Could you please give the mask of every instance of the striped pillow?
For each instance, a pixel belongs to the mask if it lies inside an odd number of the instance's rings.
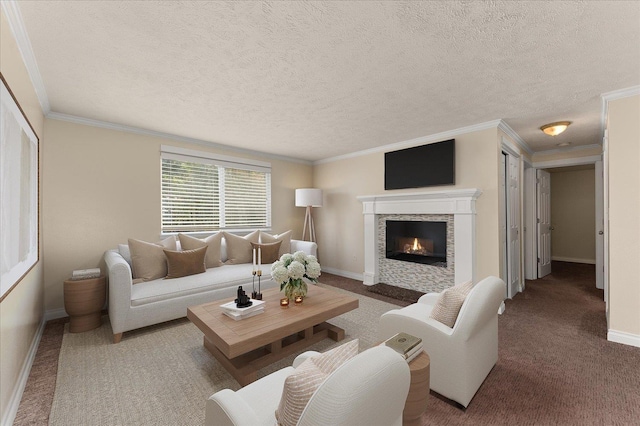
[[[455,325],[459,312],[467,296],[473,287],[472,281],[468,281],[445,290],[440,294],[429,317],[438,321],[451,328]]]
[[[338,347],[319,355],[309,358],[299,365],[291,375],[286,378],[279,406],[275,413],[278,425],[285,426],[295,426],[311,397],[326,378],[342,364],[357,354],[359,340],[355,339]]]

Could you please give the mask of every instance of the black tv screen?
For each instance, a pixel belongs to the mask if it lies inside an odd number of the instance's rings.
[[[444,141],[385,153],[385,190],[408,188],[414,188],[443,185],[455,185],[455,139]]]

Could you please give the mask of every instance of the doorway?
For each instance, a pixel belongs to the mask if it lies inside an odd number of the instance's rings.
[[[525,225],[527,230],[537,226],[539,204],[538,189],[539,183],[538,170],[550,171],[550,209],[556,212],[551,212],[549,224],[550,236],[550,260],[596,264],[596,288],[604,288],[604,230],[603,214],[604,210],[602,160],[600,156],[592,156],[572,159],[534,163],[532,168],[525,170]],[[538,254],[542,238],[538,232],[526,232],[525,237],[525,279],[536,279],[543,276],[538,270]],[[565,194],[554,194],[554,175],[556,175],[556,183],[560,182],[560,191],[565,191]],[[569,205],[554,209],[554,200],[561,200]]]
[[[593,164],[586,165],[546,169],[550,173],[551,181],[551,220],[552,224],[551,259],[555,261],[588,264],[596,264],[596,235],[595,168]]]

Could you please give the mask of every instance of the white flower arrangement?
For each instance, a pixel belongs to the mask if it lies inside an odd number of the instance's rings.
[[[305,254],[302,250],[291,254],[283,254],[280,259],[272,264],[271,269],[272,279],[280,284],[280,290],[285,291],[285,295],[290,299],[296,292],[303,296],[307,294],[307,283],[302,279],[305,278],[312,282],[316,282],[321,273],[321,268],[315,256]]]

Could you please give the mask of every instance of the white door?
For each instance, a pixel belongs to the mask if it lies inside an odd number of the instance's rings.
[[[529,167],[525,169],[524,190],[525,194],[524,203],[524,221],[522,234],[525,241],[525,267],[524,280],[535,280],[537,277],[537,206],[536,199],[536,169]]]
[[[538,278],[541,278],[551,273],[551,228],[550,217],[551,213],[550,206],[550,174],[543,170],[537,170],[537,200],[538,244]]]
[[[503,207],[500,213],[500,222],[502,239],[501,243],[502,265],[502,277],[507,284],[506,293],[506,297],[512,298],[520,291],[521,269],[520,221],[520,191],[519,187],[520,177],[520,166],[519,159],[503,151],[501,157],[500,180],[500,185],[501,199]]]
[[[609,243],[608,239],[609,233],[609,207],[608,190],[609,186],[608,161],[608,131],[606,128],[603,140],[603,160],[602,164],[603,174],[603,221],[604,225],[603,248],[603,270],[604,268],[603,279],[604,297],[606,309],[607,327],[609,327],[610,314],[608,301],[609,299]]]
[[[595,166],[595,178],[596,186],[595,190],[596,208],[595,216],[596,222],[595,230],[596,252],[596,288],[600,289],[604,289],[604,222],[603,179],[603,172],[602,161],[596,161]]]
[[[508,256],[509,266],[509,274],[508,297],[512,298],[520,291],[521,263],[520,226],[520,210],[519,206],[520,202],[519,177],[520,175],[518,159],[511,156],[507,156],[507,169],[508,173],[507,186],[507,192],[508,218],[507,222],[508,234],[508,246],[509,252]]]
[[[507,284],[509,281],[509,266],[508,243],[509,239],[508,226],[508,204],[507,167],[507,155],[503,152],[501,156],[500,179],[500,193],[502,204],[499,217],[502,237],[500,247],[501,247],[502,265],[501,277]],[[507,286],[505,297],[509,297],[509,286]]]

